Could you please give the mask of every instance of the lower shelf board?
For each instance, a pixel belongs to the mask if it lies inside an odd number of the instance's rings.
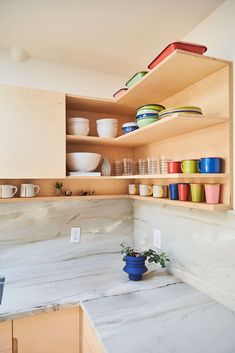
[[[116,199],[126,199],[130,198],[130,196],[125,194],[121,194],[117,195],[104,195],[84,196],[40,196],[25,198],[20,197],[8,198],[2,198],[0,199],[0,203],[6,203],[13,202],[11,203],[18,202],[25,202],[46,201],[51,201],[72,200],[95,200]]]
[[[90,200],[125,199],[130,199],[142,201],[151,202],[158,204],[164,204],[174,206],[178,206],[182,207],[198,209],[212,211],[222,211],[231,209],[231,205],[225,204],[216,204],[196,203],[188,201],[175,201],[175,200],[155,198],[151,196],[147,197],[136,195],[120,194],[115,195],[105,195],[83,196],[38,196],[30,198],[20,198],[22,197],[8,198],[0,199],[0,203],[28,202],[43,201],[50,201],[73,200],[77,200],[81,201]]]
[[[146,197],[141,196],[137,195],[130,195],[130,198],[135,200],[151,202],[160,204],[164,204],[174,206],[178,206],[190,208],[205,210],[211,211],[222,210],[220,211],[232,209],[231,208],[231,206],[226,204],[215,204],[197,203],[188,201],[170,200],[171,199],[155,198],[150,196]]]

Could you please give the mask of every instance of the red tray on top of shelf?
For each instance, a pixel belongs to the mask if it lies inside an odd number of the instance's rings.
[[[180,42],[174,42],[170,44],[148,65],[149,70],[150,69],[152,69],[157,65],[169,55],[174,51],[177,50],[177,49],[195,53],[198,54],[203,54],[207,51],[207,47],[203,45],[186,42],[182,42],[178,41]]]

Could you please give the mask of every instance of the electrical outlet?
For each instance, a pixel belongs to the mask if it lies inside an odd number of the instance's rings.
[[[71,230],[71,236],[70,241],[73,242],[80,243],[80,238],[81,234],[80,229],[79,227],[72,227]]]
[[[154,229],[153,236],[153,241],[154,247],[159,248],[157,249],[161,249],[161,231],[157,229]]]

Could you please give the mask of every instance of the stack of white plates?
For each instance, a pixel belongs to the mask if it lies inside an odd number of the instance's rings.
[[[67,119],[67,134],[72,135],[83,136],[87,136],[89,133],[90,128],[89,124],[89,120],[85,118],[81,117],[72,117]]]

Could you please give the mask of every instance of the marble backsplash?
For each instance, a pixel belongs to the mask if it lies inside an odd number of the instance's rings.
[[[235,244],[235,216],[227,213],[216,213],[208,212],[192,209],[184,209],[177,207],[159,205],[155,205],[144,202],[134,201],[134,238],[135,246],[142,249],[153,247],[153,229],[156,228],[161,231],[162,239],[162,250],[166,251],[171,260],[170,265],[171,272],[179,278],[194,286],[215,299],[234,310],[235,310],[235,258],[234,254]]]
[[[31,263],[34,264],[69,260],[80,256],[119,251],[119,244],[123,241],[130,242],[133,235],[133,207],[129,200],[105,200],[83,201],[72,200],[64,201],[62,200],[19,203],[5,203],[0,204],[0,268],[3,268],[24,265]],[[77,226],[81,228],[81,242],[78,244],[70,242],[70,229]]]

